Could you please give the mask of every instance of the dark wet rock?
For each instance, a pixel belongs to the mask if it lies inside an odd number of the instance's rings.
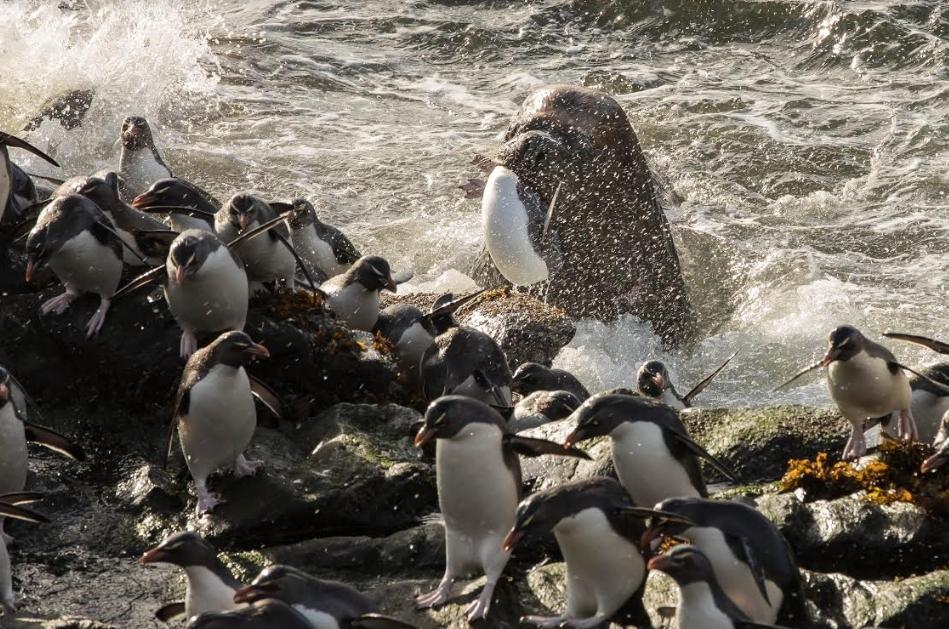
[[[39,304],[62,290],[58,285],[43,292],[4,296],[0,321],[0,353],[34,397],[48,404],[71,404],[78,399],[121,409],[127,423],[129,415],[169,413],[167,406],[176,389],[184,362],[178,355],[180,332],[163,301],[148,304],[142,292],[117,301],[111,308],[103,331],[94,339],[85,339],[84,325],[97,306],[98,298],[84,296],[62,315],[39,316]],[[300,309],[282,304],[279,296],[251,307],[245,331],[270,349],[271,359],[254,364],[249,371],[275,388],[288,402],[299,401],[317,411],[339,401],[371,402],[384,401],[389,395],[395,372],[390,362],[356,342],[351,332],[320,312],[319,308]]]
[[[914,505],[900,502],[887,505],[878,505],[867,501],[859,494],[837,499],[803,502],[795,493],[760,496],[756,501],[757,508],[776,524],[790,544],[800,565],[812,570],[843,573],[856,578],[880,579],[924,573],[946,565],[949,560],[949,525],[946,520],[931,517]]]
[[[473,327],[488,334],[495,339],[507,356],[509,365],[512,370],[524,362],[536,362],[549,366],[558,352],[573,339],[576,329],[574,321],[561,309],[549,306],[530,296],[503,289],[487,291],[474,301],[458,310],[456,317],[461,324]],[[427,313],[438,295],[418,293],[391,298],[389,303],[396,301],[411,303]]]
[[[227,474],[212,479],[210,487],[225,499],[210,515],[189,522],[220,547],[247,549],[294,543],[312,538],[341,535],[385,535],[413,526],[438,508],[432,466],[418,461],[410,436],[410,425],[419,418],[413,411],[394,406],[341,405],[305,422],[289,435],[259,427],[249,450],[249,457],[265,461],[265,469],[256,476],[236,479]],[[167,522],[166,531],[181,526],[179,511],[143,509],[146,513]],[[133,496],[129,503],[143,503],[141,496]],[[188,515],[195,504],[189,495]],[[151,492],[146,482],[139,486]]]
[[[371,570],[381,574],[397,574],[407,571],[432,570],[436,572],[444,568],[444,529],[442,525],[434,523],[410,528],[385,537],[333,537],[312,539],[296,544],[266,549],[262,554],[269,563],[288,564],[305,570],[354,572],[361,573]]]
[[[849,433],[849,425],[834,410],[799,406],[774,406],[722,409],[691,409],[680,414],[692,437],[712,454],[720,459],[744,482],[778,480],[787,469],[787,461],[794,458],[808,458],[821,451],[837,452],[842,449]],[[712,482],[726,480],[710,468],[706,468],[706,479]]]
[[[57,120],[66,130],[71,130],[80,126],[95,96],[95,89],[72,89],[46,101],[40,108],[39,113],[28,122],[24,129],[30,131],[37,129],[46,120]]]
[[[162,512],[176,512],[184,508],[186,502],[182,499],[180,485],[176,486],[175,481],[168,472],[155,465],[145,463],[119,483],[116,489],[116,497],[134,509],[145,509]]]

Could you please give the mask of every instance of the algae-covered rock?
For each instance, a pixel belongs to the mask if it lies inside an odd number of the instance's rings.
[[[588,461],[572,457],[546,456],[534,458],[521,458],[522,475],[525,483],[534,493],[560,485],[597,476],[615,476],[612,461],[610,438],[600,437],[577,445],[592,458]],[[543,425],[518,434],[528,437],[546,439],[561,444],[575,426],[566,420],[562,420]]]
[[[756,500],[756,507],[777,526],[790,544],[800,565],[812,570],[843,573],[853,577],[878,579],[924,573],[943,566],[949,561],[949,538],[946,520],[931,517],[914,504],[901,502],[885,505],[870,503],[857,494],[832,500],[803,501],[795,494],[763,495]]]
[[[775,406],[723,409],[691,409],[680,414],[693,439],[719,458],[745,482],[776,480],[782,476],[790,459],[811,457],[819,451],[837,452],[842,449],[849,433],[849,425],[833,410],[799,406]],[[717,481],[724,480],[709,468],[705,468],[706,480]]]

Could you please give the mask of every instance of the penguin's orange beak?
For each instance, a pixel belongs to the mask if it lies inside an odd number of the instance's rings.
[[[819,363],[821,367],[826,367],[833,362],[839,359],[841,354],[840,349],[831,347],[825,354]]]
[[[271,355],[269,351],[264,345],[260,344],[253,344],[248,351],[253,355],[258,358],[264,359],[269,358]]]
[[[187,274],[186,268],[182,266],[175,267],[174,279],[176,284],[181,285],[183,281]]]
[[[31,257],[28,260],[25,272],[25,282],[30,283],[36,271],[42,266],[43,262]]]
[[[155,563],[160,563],[164,561],[164,551],[160,548],[155,548],[147,551],[142,555],[138,562],[142,565],[145,565]]]
[[[584,429],[581,427],[579,427],[574,430],[564,439],[563,446],[565,449],[569,449],[573,447],[577,443],[584,440],[586,438]]]
[[[10,398],[10,393],[8,385],[4,384],[0,384],[0,402],[7,402]]]
[[[668,567],[669,563],[668,557],[664,555],[660,555],[650,559],[647,565],[649,570],[655,570],[664,571],[664,569]]]
[[[419,431],[415,437],[414,442],[415,447],[420,448],[433,439],[437,433],[437,429],[427,426],[423,426]]]
[[[250,216],[246,212],[240,214],[238,219],[240,228],[242,231],[247,229],[250,224],[251,224],[252,220]]]
[[[393,293],[397,293],[398,289],[398,286],[394,279],[390,276],[387,280],[386,288]]]
[[[525,537],[525,533],[514,528],[512,528],[505,537],[502,543],[502,549],[507,552],[511,552],[516,545]]]

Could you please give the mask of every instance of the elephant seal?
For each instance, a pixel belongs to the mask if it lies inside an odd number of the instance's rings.
[[[554,203],[545,226],[558,235],[563,263],[547,280],[527,288],[529,292],[566,311],[570,316],[611,320],[626,312],[648,320],[666,345],[675,346],[689,339],[694,333],[696,317],[687,294],[669,225],[658,200],[657,189],[636,135],[622,107],[610,96],[590,89],[568,85],[552,85],[529,94],[512,121],[494,158],[477,157],[474,161],[486,171],[501,167],[514,173],[520,187],[538,196],[545,211]],[[487,247],[483,247],[470,273],[484,288],[509,284],[492,261]]]

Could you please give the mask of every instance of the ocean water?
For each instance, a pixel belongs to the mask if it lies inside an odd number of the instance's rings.
[[[172,170],[225,198],[237,190],[256,190],[276,199],[303,195],[332,205],[330,220],[347,232],[362,251],[386,255],[397,269],[413,268],[418,290],[461,289],[480,242],[478,201],[465,200],[457,186],[478,172],[469,162],[475,153],[490,151],[523,97],[533,88],[558,81],[607,90],[623,104],[655,171],[674,198],[668,209],[691,294],[703,320],[701,340],[692,347],[665,353],[647,327],[631,316],[609,324],[581,321],[576,339],[556,360],[594,388],[629,384],[640,361],[657,356],[667,361],[682,392],[735,350],[739,356],[699,400],[708,405],[780,402],[828,403],[817,380],[778,394],[770,389],[821,353],[830,328],[851,322],[871,336],[890,328],[948,338],[949,324],[944,316],[949,238],[949,4],[941,0],[539,0],[519,2],[446,0],[345,0],[340,2],[42,1],[11,0],[0,4],[0,130],[20,130],[46,99],[73,88],[97,90],[84,126],[71,132],[49,122],[26,136],[61,160],[63,172],[24,158],[31,172],[77,175],[117,164],[119,125],[129,113],[147,116]],[[937,358],[922,348],[890,343],[903,362],[922,366]]]

